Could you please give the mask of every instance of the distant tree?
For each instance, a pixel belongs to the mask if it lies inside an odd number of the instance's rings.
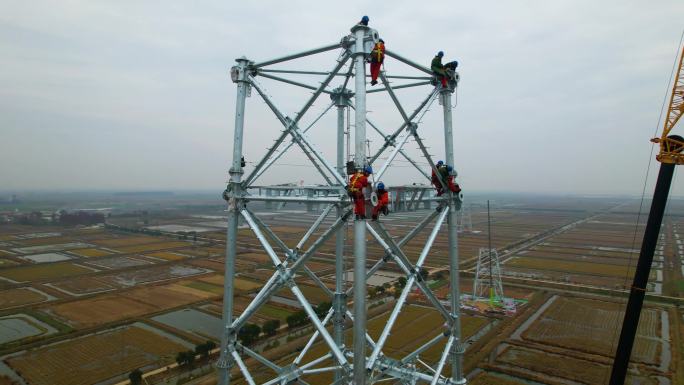
[[[428,271],[424,269],[420,269],[419,272],[420,276],[424,282],[425,281],[429,278],[429,273]]]
[[[257,325],[248,323],[240,329],[238,333],[238,337],[244,345],[250,345],[257,340],[261,332],[261,328]]]
[[[381,294],[385,292],[386,290],[384,286],[380,286],[376,287],[376,292],[379,294]]]
[[[143,374],[141,370],[139,369],[135,369],[129,373],[129,378],[131,385],[141,385],[142,383]]]
[[[179,366],[183,366],[187,361],[187,352],[183,351],[184,352],[178,352],[176,356],[176,361]]]
[[[332,302],[322,302],[317,305],[315,309],[314,309],[319,318],[324,317],[332,306]]]
[[[375,297],[378,291],[377,290],[375,287],[372,287],[368,289],[368,296],[371,298]]]
[[[195,346],[194,353],[199,355],[203,358],[209,357],[208,356],[208,354],[209,350],[205,342],[200,344],[198,344]]]
[[[305,324],[309,322],[308,316],[305,311],[301,310],[300,310],[296,312],[287,317],[286,320],[289,329],[291,329]]]
[[[278,320],[268,320],[263,324],[262,329],[264,333],[268,336],[272,336],[276,334],[278,329],[280,326],[280,321]]]
[[[187,350],[189,351],[186,351],[186,362],[191,369],[192,369],[193,366],[196,358],[195,352],[191,350]]]
[[[217,344],[213,341],[210,340],[206,342],[208,352],[210,352],[216,348],[217,346]]]

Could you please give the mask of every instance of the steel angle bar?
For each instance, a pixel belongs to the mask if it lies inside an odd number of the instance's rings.
[[[346,179],[341,176],[337,171],[324,157],[321,152],[316,149],[308,138],[298,130],[295,126],[291,132],[294,138],[296,135],[311,151],[316,157],[324,166],[328,171],[337,181],[341,185],[346,185]],[[333,185],[332,182],[328,184]]]
[[[411,240],[427,226],[440,212],[432,211],[430,215],[427,216],[397,243],[397,246],[400,248]],[[383,265],[387,262],[386,258],[382,258],[370,269],[366,276],[366,281]],[[380,221],[376,223],[387,235],[388,233]],[[352,288],[350,288],[346,291],[346,295],[351,294]],[[392,258],[392,254],[387,252],[385,257]]]
[[[430,176],[401,148],[398,152],[417,169],[420,173],[426,177],[426,179],[431,180]],[[366,118],[366,122],[381,136],[386,140],[388,140],[389,136],[385,134],[382,130],[378,128],[376,124],[371,121],[370,119]],[[354,108],[351,104],[349,107]],[[378,179],[380,178],[375,178]]]
[[[372,157],[370,162],[373,163],[395,139],[403,129],[404,130],[409,124],[405,121],[397,130],[388,137],[383,145],[373,157]],[[428,96],[409,117],[407,120],[411,122],[430,101],[438,91],[435,88]]]
[[[337,65],[334,68],[321,84],[301,110],[297,113],[294,119],[294,123],[295,125],[299,122],[306,112],[313,104],[318,97],[328,85],[334,77],[344,65],[351,55],[345,53],[338,61]]]
[[[251,214],[244,208],[240,213],[246,221],[261,244],[271,259],[273,263],[276,268],[280,266],[282,262],[278,257],[268,241],[260,230],[259,227],[252,218]]]
[[[322,245],[344,224],[350,215],[351,210],[348,210],[343,216],[338,218],[335,223],[314,242],[307,252],[294,262],[290,268],[284,268],[283,271],[278,270],[273,275],[239,317],[235,320],[231,326],[234,329],[239,329],[257,310],[261,306],[268,301],[273,294],[284,286],[291,278]]]
[[[329,76],[324,81],[309,99],[304,106],[299,112],[293,121],[286,125],[286,130],[283,131],[272,147],[268,150],[266,155],[261,159],[259,163],[248,177],[244,181],[242,186],[249,186],[253,181],[254,177],[259,171],[267,160],[271,157],[273,153],[289,133],[292,128],[296,126],[297,122],[301,119],[321,93],[323,89],[325,89],[335,75],[342,67],[351,55],[345,54],[338,62]],[[253,78],[250,78],[252,85],[267,103],[267,105],[271,101],[265,93]],[[284,118],[279,111],[275,114],[283,123]],[[272,110],[275,106],[268,105]]]
[[[452,193],[450,189],[448,188],[446,183],[440,175],[439,170],[437,170],[436,166],[422,141],[419,136],[417,132],[414,133],[414,138],[420,149],[423,155],[430,165],[432,170],[438,177],[438,179],[444,190],[447,194],[447,196],[451,196]]]
[[[335,343],[332,337],[325,328],[325,327],[321,322],[306,298],[297,285],[292,282],[291,285],[290,290],[297,298],[314,325],[330,349],[339,364],[343,365],[347,365],[347,361],[342,352]]]
[[[279,159],[296,143],[293,139],[290,143],[288,143],[284,149],[280,151],[268,160],[258,173],[254,176],[253,181],[257,179],[273,164]],[[314,121],[307,126],[303,131],[305,133],[326,114],[336,103],[331,103],[322,113],[318,115]]]
[[[338,229],[346,223],[352,211],[348,209],[342,216],[338,217],[336,221],[319,237],[301,257],[294,262],[290,269],[293,273],[297,271],[301,266],[305,264],[308,259],[317,251],[317,249],[331,237],[333,236]]]
[[[382,72],[380,73],[380,77],[384,85],[387,92],[397,108],[404,121],[407,125],[410,124],[411,119],[408,118],[405,111],[398,100],[389,82]]]
[[[366,367],[368,369],[373,369],[375,363],[398,316],[416,279],[417,274],[434,242],[448,211],[448,207],[443,210],[434,227],[421,253],[415,266],[415,270],[411,272],[403,291],[400,296],[372,353],[368,360]]]
[[[232,355],[236,363],[238,364],[239,368],[248,384],[252,385],[256,385],[248,369],[242,360],[239,354],[234,350],[233,349],[232,354]]]
[[[255,69],[266,66],[283,62],[320,53],[340,48],[343,46],[339,43],[335,43],[321,47],[285,56],[254,64],[250,66],[251,69]]]
[[[266,155],[262,158],[250,175],[245,180],[243,187],[248,187],[254,182],[256,175],[263,167],[268,160],[273,154],[277,148],[284,140],[285,136],[291,135],[296,126],[294,122],[282,114],[257,82],[253,78],[251,83],[268,106],[273,112],[284,127],[285,125],[285,129],[281,134],[272,147],[268,150]],[[315,161],[304,144],[298,142],[297,137],[293,136],[294,139],[327,182],[330,182],[329,178]]]
[[[418,362],[426,368],[433,373],[436,373],[436,370],[434,369],[428,364],[420,359],[415,360]],[[430,377],[430,380],[432,380],[432,377]]]
[[[305,370],[313,367],[323,362],[327,359],[332,357],[331,353],[327,353],[322,356],[315,359],[301,366],[300,369]]]
[[[288,79],[277,76],[272,75],[265,73],[259,73],[258,75],[262,77],[289,84],[312,90],[316,90],[319,88],[314,86],[313,86],[300,82],[293,80]],[[332,91],[325,90],[321,92],[328,94],[332,93],[330,92]]]
[[[391,163],[402,149],[403,147],[411,136],[410,132],[407,132],[394,149],[388,158],[382,166],[375,177],[377,181],[381,180],[382,176],[385,172]]]
[[[262,230],[264,232],[275,242],[278,247],[289,256],[290,258],[292,254],[292,250],[272,231],[269,226],[268,226],[256,215],[249,210],[250,209],[245,208],[251,215],[254,222],[258,224]]]
[[[313,75],[329,75],[329,72],[321,71],[312,71],[294,70],[272,69],[267,69],[261,68],[257,70],[258,74],[267,73],[283,73],[290,74]],[[411,80],[431,80],[433,77],[419,76],[391,75],[387,75],[387,78],[391,78]],[[335,76],[347,76],[344,74],[339,74],[339,73]],[[371,75],[366,75],[366,77],[371,77]]]
[[[435,371],[435,374],[431,382],[431,385],[436,385],[441,376],[442,371],[444,367],[452,345],[454,341],[454,337],[452,334],[447,341],[446,345],[437,367]]]
[[[301,249],[308,240],[313,233],[317,230],[323,221],[327,216],[330,212],[334,205],[330,204],[324,210],[315,221],[309,229],[295,247],[295,249]]]
[[[388,56],[396,59],[429,75],[434,75],[432,71],[428,68],[402,56],[392,51],[386,49],[385,54]]]
[[[339,366],[333,366],[331,367],[326,367],[322,368],[310,369],[303,370],[303,375],[314,374],[323,373],[337,370],[342,368]]]
[[[422,353],[438,343],[442,340],[448,336],[444,333],[440,333],[440,334],[436,336],[412,352],[410,353],[400,360],[400,364],[406,364],[412,361]]]
[[[419,82],[404,84],[393,87],[394,90],[408,88],[427,85],[432,85],[432,81],[422,81],[420,82]],[[390,91],[390,88],[386,87],[386,88],[375,89],[367,91],[367,93],[376,93],[381,92]],[[389,78],[389,76],[386,77]]]
[[[249,201],[272,202],[299,203],[306,203],[310,202],[334,204],[343,202],[343,198],[327,197],[315,197],[309,198],[293,196],[271,196],[253,195],[249,195],[244,198]]]
[[[237,345],[238,349],[240,349],[245,353],[260,363],[278,373],[283,368],[276,364],[254,351],[243,345],[238,343]]]
[[[300,353],[293,362],[295,365],[299,365],[299,364],[315,341],[318,337],[320,333],[316,330],[305,346]],[[322,322],[324,326],[328,323],[334,313],[334,309],[331,307],[328,312],[326,316]]]

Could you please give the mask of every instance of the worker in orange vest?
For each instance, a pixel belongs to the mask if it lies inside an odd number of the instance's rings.
[[[354,214],[356,215],[356,219],[365,219],[365,204],[364,189],[369,185],[368,181],[368,177],[372,172],[372,168],[369,166],[365,166],[363,170],[359,170],[350,177],[350,181],[348,187],[348,193],[354,203]]]
[[[383,182],[379,182],[377,185],[376,196],[377,194],[378,201],[377,205],[374,206],[372,212],[372,220],[375,221],[377,220],[380,213],[382,213],[386,216],[389,212],[388,206],[389,202],[389,195],[387,190],[385,190],[385,186]]]
[[[375,85],[379,82],[377,80],[382,65],[384,61],[385,53],[385,49],[384,40],[379,39],[371,52],[370,59],[371,85]]]

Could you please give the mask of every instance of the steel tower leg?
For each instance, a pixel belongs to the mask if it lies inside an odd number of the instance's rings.
[[[338,347],[342,350],[344,345],[344,329],[345,317],[347,310],[346,304],[345,271],[344,255],[345,235],[345,228],[341,226],[336,235],[335,254],[336,258],[335,279],[335,293],[333,301],[334,316],[333,325],[333,334],[334,340]],[[339,93],[334,94],[337,109],[337,170],[340,175],[345,175],[345,164],[344,139],[345,109],[348,105],[350,92],[346,89],[339,89]],[[337,369],[334,374],[334,383],[341,384],[342,378],[345,376],[344,369]],[[341,206],[337,206],[337,216],[341,217],[345,211]]]
[[[230,371],[234,363],[233,355],[237,332],[231,326],[233,319],[233,280],[235,273],[236,246],[238,231],[238,223],[242,196],[241,179],[243,172],[241,163],[242,153],[245,101],[247,96],[249,84],[247,78],[247,66],[249,62],[245,57],[237,60],[238,64],[232,68],[233,79],[237,84],[237,93],[232,165],[229,171],[230,177],[229,184],[224,194],[224,198],[228,200],[228,211],[227,230],[223,308],[223,320],[224,328],[222,333],[220,357],[217,363],[219,385],[228,385],[230,381]]]
[[[366,359],[366,290],[366,219],[357,217],[354,222],[354,323],[353,332],[354,336],[353,381],[354,385],[365,385],[367,376],[365,367]],[[361,25],[356,25],[352,29],[356,39],[354,49],[355,83],[355,162],[358,168],[366,165],[366,133],[365,126],[366,120],[365,57],[364,40],[369,29]]]
[[[454,383],[460,384],[464,384],[466,381],[463,375],[462,365],[463,357],[463,348],[461,339],[459,269],[458,236],[457,213],[456,196],[452,196],[449,205],[450,209],[448,215],[448,234],[450,270],[451,298],[451,308],[453,321],[451,333],[454,338],[454,342],[451,346],[450,356],[451,368],[452,368],[451,379]],[[454,161],[453,140],[452,117],[451,95],[455,90],[450,88],[446,88],[441,91],[441,95],[443,108],[445,153],[445,162],[453,167],[453,174],[456,175]]]

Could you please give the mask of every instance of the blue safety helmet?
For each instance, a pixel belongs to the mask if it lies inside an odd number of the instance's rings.
[[[377,185],[377,189],[380,190],[384,190],[385,188],[385,186],[383,182],[379,182]]]
[[[373,172],[372,168],[371,166],[367,166],[364,168],[364,172],[368,174],[372,174]]]
[[[443,165],[445,163],[441,160],[439,160],[436,165],[438,166],[438,167]]]
[[[451,172],[453,170],[452,166],[447,165],[447,171]]]
[[[369,17],[367,16],[363,16],[361,20],[362,22],[367,23],[369,22]]]
[[[444,52],[443,51],[439,51],[437,54],[437,56],[444,56]]]

